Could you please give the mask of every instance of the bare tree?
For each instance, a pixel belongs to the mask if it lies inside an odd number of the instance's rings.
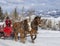
[[[29,20],[31,20],[31,14],[32,16],[35,12],[35,10],[31,9],[27,11],[27,16],[29,16]]]
[[[54,23],[56,23],[54,19],[53,23],[52,30],[56,30],[56,24]]]
[[[58,23],[59,31],[60,29],[60,20]]]
[[[47,27],[51,29],[52,27],[52,21],[50,20],[48,20]]]
[[[13,14],[14,19],[17,20],[18,18],[18,13],[16,8],[15,7]]]
[[[8,12],[6,11],[4,15],[4,19],[5,18],[8,16]]]

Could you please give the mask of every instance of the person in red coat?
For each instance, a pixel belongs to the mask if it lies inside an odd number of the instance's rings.
[[[9,17],[6,17],[6,22],[5,20],[6,26],[10,27],[11,25],[11,21]]]
[[[4,31],[6,36],[10,36],[12,31],[11,22],[10,18],[8,17],[6,17],[6,22],[5,20],[6,28],[5,26]]]

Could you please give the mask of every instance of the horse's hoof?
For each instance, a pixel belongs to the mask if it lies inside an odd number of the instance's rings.
[[[19,40],[14,40],[17,42]]]
[[[25,41],[21,41],[19,42],[25,43]]]
[[[31,42],[34,43],[34,41]]]
[[[21,42],[24,43],[26,42]]]
[[[19,42],[25,43],[25,41],[21,41]]]

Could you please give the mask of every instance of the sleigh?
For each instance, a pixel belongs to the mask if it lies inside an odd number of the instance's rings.
[[[12,27],[5,26],[5,23],[4,22],[0,22],[0,38],[3,37],[10,37],[12,33]]]

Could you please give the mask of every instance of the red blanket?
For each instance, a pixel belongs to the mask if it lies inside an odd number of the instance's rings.
[[[4,29],[5,36],[10,36],[12,32],[12,27],[7,27],[7,25]]]

